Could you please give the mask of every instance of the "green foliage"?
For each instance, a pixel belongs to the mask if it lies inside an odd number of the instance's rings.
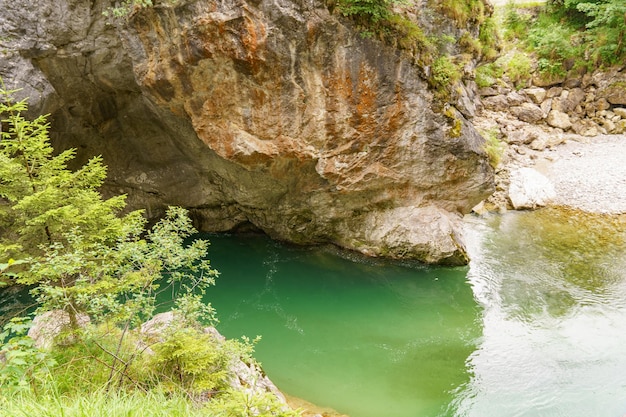
[[[130,15],[136,10],[143,8],[155,6],[153,0],[122,0],[117,6],[109,8],[103,12],[103,15],[107,16],[111,15],[118,18],[126,17]]]
[[[500,45],[501,41],[497,25],[495,19],[489,16],[480,26],[478,39],[481,45],[481,53],[484,61],[490,61],[496,58],[500,49]]]
[[[2,272],[21,284],[35,285],[33,292],[39,303],[39,312],[62,308],[69,314],[72,325],[76,328],[76,315],[84,311],[94,319],[134,325],[152,315],[159,281],[165,275],[168,285],[176,285],[180,298],[196,297],[212,285],[217,274],[203,258],[209,243],[200,239],[187,246],[183,241],[195,232],[185,211],[180,208],[169,208],[165,217],[144,236],[145,221],[139,211],[119,215],[125,204],[123,196],[103,200],[98,191],[107,174],[100,157],[94,158],[77,171],[70,171],[66,165],[74,156],[74,150],[69,150],[54,156],[48,137],[48,125],[43,116],[29,122],[21,114],[26,108],[25,102],[13,103],[9,92],[2,91],[3,101],[0,106],[4,128],[0,145],[0,196],[7,203],[1,205],[3,226],[0,230],[0,259],[21,259],[21,264],[6,262]]]
[[[468,31],[464,31],[457,41],[459,45],[465,52],[477,57],[481,56],[482,50],[482,45],[479,39],[474,38]]]
[[[504,20],[503,21],[505,30],[504,35],[507,40],[518,39],[525,39],[529,28],[532,24],[533,16],[529,13],[521,12],[514,3],[510,2],[506,4]]]
[[[524,86],[531,77],[532,65],[532,59],[525,53],[516,51],[508,56],[503,58],[501,62],[504,72],[515,85],[519,88]]]
[[[578,56],[581,51],[575,38],[578,32],[573,28],[555,21],[550,16],[542,15],[528,32],[527,43],[537,54],[538,58],[545,58],[554,61],[560,61]]]
[[[342,15],[356,18],[358,22],[366,25],[374,25],[383,20],[388,19],[391,14],[391,6],[394,0],[338,0],[337,5],[339,11]]]
[[[572,66],[603,65],[613,65],[622,62],[626,56],[626,3],[622,0],[551,0],[533,22],[531,15],[521,13],[512,5],[507,6],[507,13],[505,19],[508,39],[516,38],[525,41],[530,50],[536,53],[538,58],[544,60],[539,68],[545,75],[565,74]]]
[[[498,138],[498,133],[497,129],[493,129],[482,132],[482,136],[485,138],[485,142],[484,149],[488,156],[490,164],[495,169],[499,164],[501,160],[505,150],[505,146]]]
[[[436,59],[432,65],[431,74],[429,81],[433,88],[442,95],[446,96],[450,94],[454,85],[461,79],[461,73],[459,69],[448,56],[443,56]]]
[[[168,394],[155,391],[146,393],[137,391],[131,392],[106,392],[101,390],[95,392],[72,396],[63,395],[53,392],[49,392],[42,395],[35,395],[31,393],[24,393],[10,397],[0,398],[0,417],[111,417],[207,417],[206,410],[192,403],[185,396]]]
[[[156,354],[150,359],[151,367],[158,375],[158,379],[167,391],[180,391],[194,395],[206,392],[215,393],[224,390],[227,386],[226,382],[228,365],[235,355],[229,354],[229,350],[235,349],[236,345],[232,341],[220,343],[213,335],[201,332],[192,328],[185,328],[170,333],[165,340],[151,347]]]
[[[482,0],[439,0],[439,7],[442,13],[452,19],[458,28],[463,28],[467,26],[468,22],[472,21],[480,24],[484,22],[487,16],[485,2]]]
[[[0,399],[9,411],[23,405],[23,399],[28,399],[27,415],[89,415],[152,415],[143,408],[143,402],[153,403],[149,393],[168,392],[168,398],[189,398],[172,410],[188,416],[188,405],[199,396],[215,397],[216,406],[223,409],[222,415],[243,415],[292,416],[283,411],[275,398],[256,395],[225,394],[232,361],[243,359],[251,362],[252,344],[223,340],[198,330],[203,324],[217,320],[214,310],[201,299],[218,274],[205,258],[209,242],[197,239],[187,242],[195,232],[185,210],[173,206],[149,232],[144,230],[146,222],[138,210],[122,216],[124,196],[104,200],[98,192],[107,173],[100,157],[94,158],[74,172],[66,167],[75,154],[72,149],[55,156],[48,140],[48,125],[44,116],[31,121],[24,118],[25,102],[13,103],[10,92],[0,90],[2,130],[0,146],[0,272],[6,281],[30,285],[39,305],[38,312],[60,309],[69,316],[70,328],[56,338],[54,345],[45,352],[35,347],[33,340],[25,335],[31,322],[21,319],[12,319],[0,334]],[[159,291],[169,291],[174,301],[176,328],[156,336],[142,333],[139,325],[154,314]],[[78,328],[78,317],[85,312],[91,319],[91,324]],[[135,393],[128,396],[114,394],[102,397],[102,393]],[[135,405],[134,411],[124,412],[129,403]]]
[[[488,64],[482,65],[477,68],[475,72],[475,79],[477,86],[482,88],[491,86],[497,83],[498,80],[503,76],[504,72],[503,68],[496,62]]]
[[[26,335],[31,323],[30,319],[22,318],[12,318],[4,327],[0,335],[0,398],[4,395],[18,391],[28,391],[36,384],[41,384],[46,381],[49,374],[49,368],[55,365],[55,361],[45,352],[41,351],[35,347],[33,339]]]
[[[284,405],[278,402],[275,397],[268,393],[254,393],[235,390],[229,390],[214,401],[209,402],[206,407],[210,415],[228,417],[296,417],[300,415],[298,412],[285,409]]]
[[[386,20],[385,25],[390,29],[387,38],[390,43],[394,43],[402,49],[408,51],[419,58],[421,62],[427,64],[432,62],[437,53],[436,45],[433,42],[416,23],[401,15],[397,14],[391,14]]]

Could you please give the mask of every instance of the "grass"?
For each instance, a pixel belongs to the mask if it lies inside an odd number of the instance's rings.
[[[498,133],[497,129],[491,129],[486,131],[480,132],[485,139],[484,149],[488,156],[490,164],[495,169],[500,163],[505,150],[505,146],[498,138]]]
[[[0,417],[124,417],[196,417],[207,416],[207,412],[195,405],[185,397],[178,395],[167,395],[156,392],[144,393],[140,392],[122,393],[107,393],[102,390],[93,393],[76,396],[65,396],[52,393],[46,395],[36,396],[31,393],[17,394],[7,397],[0,398]]]

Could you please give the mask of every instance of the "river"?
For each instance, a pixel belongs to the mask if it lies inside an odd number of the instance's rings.
[[[255,353],[274,382],[287,393],[355,417],[413,417],[446,416],[497,417],[521,416],[618,417],[626,413],[626,251],[624,224],[615,217],[600,217],[553,210],[492,215],[484,218],[468,217],[466,235],[472,260],[470,267],[446,268],[370,260],[325,248],[298,248],[273,242],[261,236],[242,237],[211,235],[210,259],[222,275],[208,297],[220,315],[219,329],[228,337],[263,335]]]

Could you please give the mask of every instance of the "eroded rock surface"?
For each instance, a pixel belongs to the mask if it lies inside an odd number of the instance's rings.
[[[6,50],[1,62],[2,76],[10,86],[25,85],[34,110],[52,113],[54,143],[59,147],[79,147],[79,164],[92,155],[102,154],[110,170],[107,193],[128,193],[131,207],[144,207],[151,218],[160,214],[165,204],[175,204],[190,208],[201,230],[218,231],[253,225],[273,237],[300,243],[329,242],[377,256],[416,258],[431,262],[463,263],[465,258],[460,231],[460,217],[493,191],[493,174],[483,150],[483,140],[463,117],[467,110],[436,111],[421,70],[396,50],[377,41],[363,38],[344,21],[331,14],[322,1],[253,0],[243,1],[177,0],[134,11],[123,21],[101,15],[111,4],[101,0],[65,0],[54,2],[1,1],[0,37]]]

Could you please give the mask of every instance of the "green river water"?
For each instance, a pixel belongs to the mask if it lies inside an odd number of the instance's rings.
[[[355,417],[418,417],[441,416],[503,417],[515,416],[620,417],[626,413],[626,249],[623,224],[615,220],[545,210],[492,216],[485,219],[468,218],[466,234],[472,260],[468,268],[438,268],[368,260],[321,248],[303,249],[279,244],[262,237],[210,236],[212,263],[222,274],[208,296],[220,316],[219,330],[230,337],[263,335],[256,355],[273,381],[287,393]]]

